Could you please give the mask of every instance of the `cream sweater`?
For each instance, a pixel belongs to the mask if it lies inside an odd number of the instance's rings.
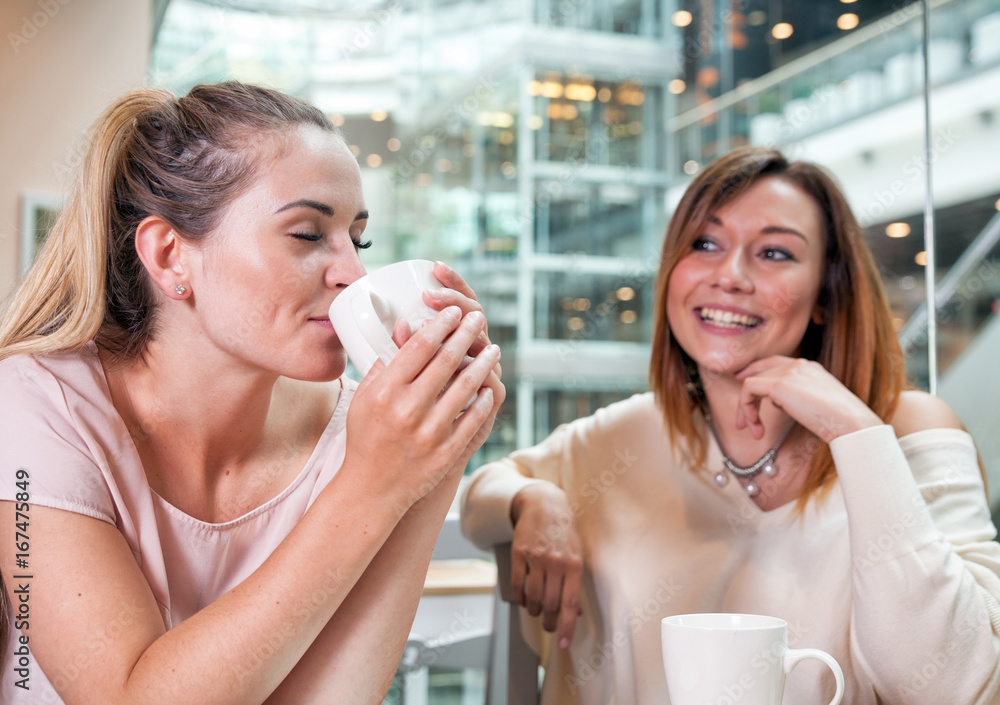
[[[880,426],[840,437],[831,444],[839,481],[823,502],[810,501],[803,518],[795,514],[794,503],[763,513],[734,481],[719,489],[711,477],[721,463],[719,448],[711,442],[706,469],[695,472],[673,457],[653,395],[645,393],[561,427],[539,445],[478,469],[462,497],[462,529],[480,548],[511,540],[510,504],[515,493],[532,482],[551,481],[566,491],[583,545],[585,565],[583,610],[569,651],[548,647],[537,620],[531,620],[546,671],[542,702],[546,705],[668,705],[660,642],[660,620],[667,615],[704,612],[739,612],[775,615],[788,621],[791,647],[824,649],[838,660],[846,676],[845,704],[983,705],[1000,702],[1000,545],[996,544],[971,436],[953,429],[933,429],[897,439],[891,426]],[[809,659],[795,668],[786,681],[784,704],[821,705],[830,701],[835,687],[828,668]]]

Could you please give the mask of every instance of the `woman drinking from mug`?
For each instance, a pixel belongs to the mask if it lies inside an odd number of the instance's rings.
[[[326,314],[334,297],[365,272],[359,258],[367,217],[358,165],[335,128],[319,110],[281,93],[236,83],[195,87],[182,99],[154,89],[134,92],[115,102],[97,123],[81,173],[61,217],[0,325],[0,560],[9,600],[14,598],[0,699],[3,703],[380,703],[396,667],[417,605],[431,551],[467,460],[486,438],[504,396],[494,347],[473,292],[459,276],[440,264],[434,273],[446,286],[427,301],[441,313],[407,340],[391,364],[378,363],[359,385],[344,377],[345,355]],[[23,585],[30,591],[30,620],[19,605]],[[442,393],[466,353],[475,358]],[[30,546],[15,548],[15,529],[30,537]]]
[[[787,620],[791,643],[826,650],[838,660],[847,678],[846,703],[996,703],[1000,672],[1000,555],[972,440],[945,403],[919,391],[904,391],[903,361],[876,266],[842,194],[827,173],[809,163],[790,163],[774,149],[743,148],[710,164],[689,186],[668,227],[657,282],[651,391],[558,428],[546,441],[477,471],[463,499],[463,529],[481,547],[512,540],[513,593],[557,640],[544,654],[543,703],[669,703],[661,659],[660,622],[665,616],[704,612],[757,613]],[[823,666],[808,662],[789,675],[784,703],[829,703],[835,683]]]

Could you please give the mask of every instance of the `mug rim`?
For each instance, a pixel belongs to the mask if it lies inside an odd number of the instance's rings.
[[[663,627],[709,631],[721,631],[737,629],[741,631],[759,631],[778,628],[787,627],[787,621],[779,617],[749,613],[691,613],[689,614],[673,615],[662,618],[661,623]],[[716,624],[684,624],[683,619],[713,621],[718,620]],[[743,620],[749,622],[744,625]]]

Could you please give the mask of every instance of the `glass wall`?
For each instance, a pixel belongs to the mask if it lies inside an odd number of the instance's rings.
[[[992,479],[994,507],[1000,498],[1000,442],[996,439],[998,379],[993,352],[1000,347],[1000,263],[1000,0],[931,0],[930,43],[923,47],[920,3],[891,0],[796,2],[789,0],[523,0],[498,4],[479,0],[389,1],[348,8],[343,4],[172,0],[153,50],[153,82],[181,91],[196,81],[234,77],[265,82],[312,100],[340,123],[362,167],[376,245],[368,254],[370,266],[413,256],[451,262],[476,289],[489,316],[491,337],[501,345],[508,399],[491,438],[469,468],[543,439],[553,428],[646,388],[656,274],[665,223],[687,184],[708,161],[742,144],[768,145],[827,166],[845,190],[881,268],[914,385],[929,383],[927,320],[935,320],[941,394],[970,426]],[[925,209],[927,174],[933,175],[937,303],[927,315]],[[922,74],[925,50],[932,84],[930,147],[926,151]]]
[[[946,378],[966,375],[970,351],[995,321],[999,291],[996,237],[986,227],[1000,206],[998,111],[1000,107],[1000,0],[932,0],[929,60],[932,100],[931,152],[924,153],[923,56],[920,4],[895,0],[803,3],[786,0],[566,0],[375,2],[348,9],[340,3],[172,0],[153,50],[153,81],[181,91],[193,82],[234,76],[261,81],[302,95],[328,111],[342,127],[363,168],[376,245],[368,254],[370,267],[403,257],[446,258],[474,284],[490,316],[492,337],[502,345],[509,400],[497,432],[470,467],[535,441],[585,408],[645,390],[655,271],[667,218],[687,183],[709,160],[741,144],[772,145],[827,166],[843,185],[882,269],[914,385],[928,386],[924,227],[925,178],[934,175],[937,276],[942,294],[936,313],[938,371],[950,402],[961,408],[964,395]]]

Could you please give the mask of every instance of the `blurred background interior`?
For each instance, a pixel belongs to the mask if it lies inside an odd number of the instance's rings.
[[[931,86],[931,150],[937,269],[937,392],[955,408],[976,439],[989,476],[995,516],[1000,499],[1000,246],[1000,0],[930,0],[930,39],[923,43],[921,2],[890,0],[175,0],[6,0],[0,7],[3,170],[0,174],[0,295],[10,294],[60,207],[63,189],[81,157],[82,134],[106,104],[126,90],[148,84],[182,93],[196,83],[234,78],[273,86],[313,102],[340,125],[362,169],[374,247],[365,254],[368,269],[402,258],[445,259],[475,286],[488,314],[492,339],[503,347],[508,400],[493,436],[469,468],[542,439],[557,425],[646,388],[654,278],[665,225],[686,184],[709,160],[741,144],[769,145],[827,166],[841,182],[880,264],[913,384],[927,389],[929,377],[924,234],[925,185],[923,55],[928,51]],[[486,671],[444,667],[444,645],[427,668],[402,668],[388,702],[482,703]]]

